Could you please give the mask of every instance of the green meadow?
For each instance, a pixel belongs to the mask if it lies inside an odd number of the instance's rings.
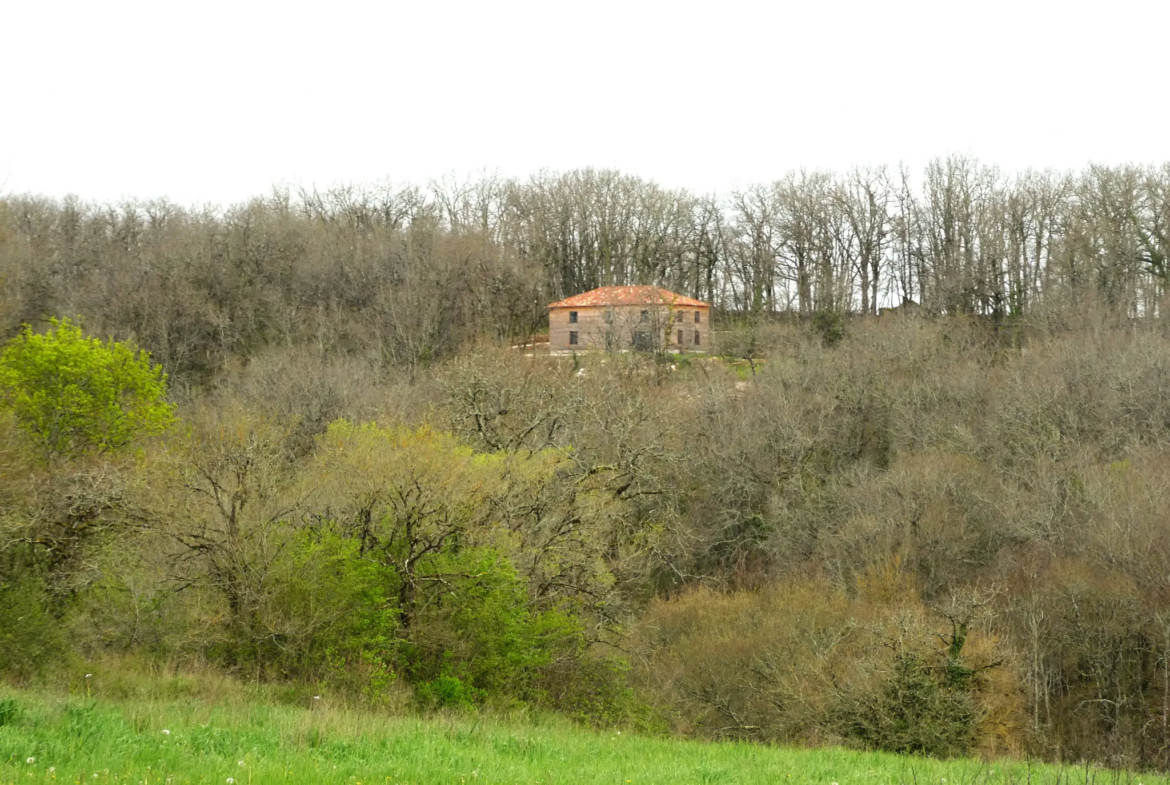
[[[255,698],[215,700],[198,697],[110,699],[0,688],[0,785],[23,783],[223,783],[230,785],[249,783],[603,783],[613,785],[667,783],[947,783],[1166,783],[1166,778],[1082,766],[1056,767],[1019,761],[935,760],[831,748],[811,749],[642,737],[628,732],[587,730],[555,717],[502,718],[467,715],[412,717],[339,706],[309,696],[305,706],[282,705]]]

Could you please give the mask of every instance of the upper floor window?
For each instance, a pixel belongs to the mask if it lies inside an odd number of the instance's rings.
[[[676,311],[674,319],[677,322],[682,322],[685,316],[685,312],[681,311]]]
[[[578,311],[569,311],[569,323],[574,324],[578,322]]]
[[[695,314],[694,315],[694,320],[696,324],[702,323],[701,322],[701,312],[696,310]]]
[[[641,313],[640,318],[642,322],[649,322],[649,311],[644,309]]]
[[[606,323],[612,323],[613,319],[613,312],[612,308],[606,310],[604,315],[604,319]]]

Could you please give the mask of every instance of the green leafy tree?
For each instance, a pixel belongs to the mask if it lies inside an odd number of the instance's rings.
[[[21,334],[9,342],[0,354],[0,402],[11,410],[21,430],[50,457],[115,450],[140,436],[165,430],[174,420],[174,407],[166,401],[166,376],[161,367],[151,363],[149,353],[111,339],[106,342],[84,335],[80,327],[67,320],[53,320],[50,331],[37,335],[27,324]]]

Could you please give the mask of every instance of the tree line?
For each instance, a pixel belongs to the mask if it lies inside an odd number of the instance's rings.
[[[1087,297],[1100,297],[1130,316],[1157,315],[1164,292],[1170,227],[1170,167],[1094,166],[1076,174],[1034,170],[1010,175],[965,156],[934,160],[920,174],[880,167],[839,173],[806,170],[719,196],[703,196],[611,171],[542,172],[527,179],[440,179],[423,186],[382,184],[293,191],[286,189],[227,208],[183,208],[163,200],[99,204],[18,195],[0,199],[0,327],[7,336],[50,315],[82,315],[97,333],[134,337],[168,368],[174,379],[207,378],[233,357],[278,343],[315,343],[380,358],[385,365],[412,366],[449,356],[473,336],[515,343],[541,328],[545,303],[602,285],[657,284],[709,302],[742,319],[780,314],[871,314],[910,300],[935,313],[1017,318],[1043,304],[1076,308]]]

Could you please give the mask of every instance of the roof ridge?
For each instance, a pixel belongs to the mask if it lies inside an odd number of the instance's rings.
[[[711,307],[708,303],[672,291],[656,285],[609,285],[595,288],[549,304],[547,308],[570,307],[575,306],[582,307],[612,305],[625,305],[652,304],[652,293],[656,294],[659,301],[664,304],[691,307]]]

